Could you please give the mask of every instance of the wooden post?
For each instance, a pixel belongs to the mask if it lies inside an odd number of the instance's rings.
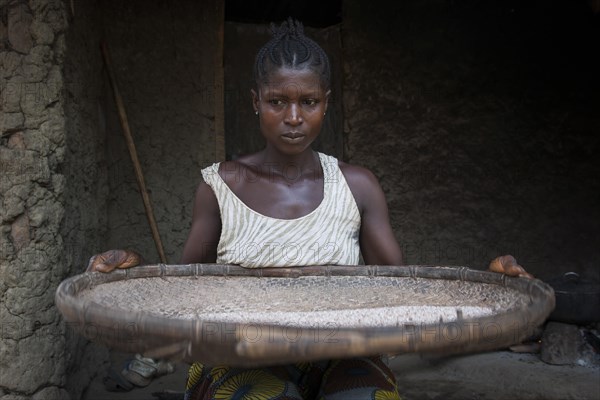
[[[217,36],[214,64],[214,84],[215,94],[214,98],[215,116],[214,124],[215,136],[215,155],[216,161],[225,161],[225,139],[224,116],[224,67],[223,63],[224,43],[224,0],[215,0],[216,37]]]

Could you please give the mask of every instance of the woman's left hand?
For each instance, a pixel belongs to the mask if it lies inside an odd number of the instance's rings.
[[[534,278],[532,275],[525,271],[523,267],[519,265],[514,257],[510,255],[505,255],[496,258],[492,260],[489,266],[488,270],[494,272],[502,273],[511,276],[517,276],[521,277]]]

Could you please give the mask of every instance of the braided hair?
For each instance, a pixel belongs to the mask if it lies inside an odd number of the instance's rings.
[[[288,18],[288,20],[283,22],[279,28],[275,24],[271,24],[272,39],[263,46],[257,54],[254,66],[254,79],[257,84],[266,83],[269,72],[276,68],[281,68],[300,69],[309,68],[319,75],[321,83],[327,90],[330,86],[330,66],[328,58],[323,49],[314,41],[304,35],[304,29],[301,22]]]

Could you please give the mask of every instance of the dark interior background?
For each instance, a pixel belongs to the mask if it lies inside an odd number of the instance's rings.
[[[333,89],[331,109],[317,147],[346,161],[368,167],[379,178],[387,197],[391,222],[408,264],[464,265],[483,269],[497,255],[510,254],[538,277],[547,279],[571,270],[599,279],[600,239],[600,165],[598,156],[600,132],[600,16],[598,2],[581,0],[534,1],[414,0],[373,2],[354,0],[323,2],[229,1],[224,8],[224,55],[225,155],[229,158],[260,149],[263,144],[250,100],[254,54],[268,38],[269,22],[279,23],[289,16],[304,20],[307,32],[329,52],[333,67]],[[189,227],[193,194],[201,167],[215,162],[212,109],[217,88],[213,86],[215,38],[210,36],[218,18],[209,7],[189,1],[170,5],[159,1],[123,3],[104,0],[102,29],[112,45],[138,147],[170,263],[177,262]],[[150,259],[157,259],[110,95],[105,92],[109,166],[108,247],[133,246]]]
[[[336,104],[343,103],[342,122],[336,122],[334,132],[344,140],[341,158],[371,168],[379,178],[387,194],[392,223],[408,263],[423,264],[466,265],[483,269],[494,255],[512,253],[528,270],[545,279],[572,270],[594,277],[599,277],[600,233],[599,147],[600,129],[600,33],[597,1],[450,1],[432,0],[372,2],[361,1],[327,2],[322,6],[314,2],[255,2],[227,1],[226,11],[226,85],[237,85],[245,67],[249,73],[255,47],[247,45],[264,41],[266,23],[294,16],[317,28],[310,32],[331,54],[334,65],[342,65],[333,75],[342,81],[342,94],[336,93]],[[247,131],[240,127],[252,127],[248,96],[241,96],[241,103],[226,103],[226,148],[243,152]],[[339,50],[319,36],[319,32],[339,32]],[[241,47],[250,47],[248,62],[241,65]]]

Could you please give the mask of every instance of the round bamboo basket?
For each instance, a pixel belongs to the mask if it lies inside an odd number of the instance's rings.
[[[122,351],[141,353],[150,357],[202,362],[206,364],[251,367],[307,361],[409,352],[432,353],[465,353],[503,348],[520,342],[542,324],[554,307],[554,294],[550,286],[536,279],[514,278],[500,274],[459,267],[421,266],[326,266],[250,269],[232,265],[205,264],[173,265],[158,264],[105,273],[89,272],[66,279],[57,289],[56,304],[68,324],[88,339]]]

